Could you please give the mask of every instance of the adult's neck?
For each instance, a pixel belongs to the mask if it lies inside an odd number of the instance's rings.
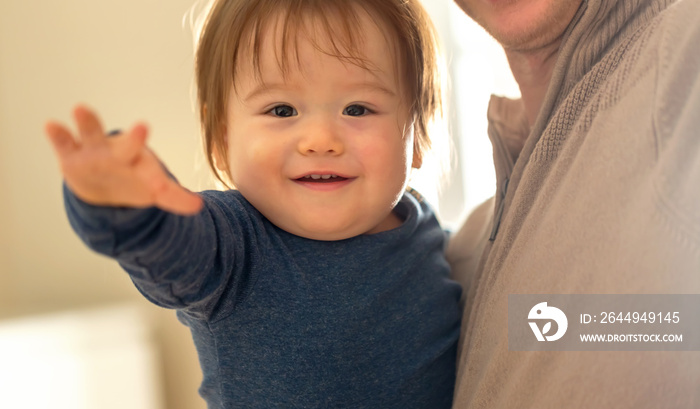
[[[543,47],[533,50],[525,50],[527,51],[505,49],[505,53],[509,63],[514,78],[519,86],[528,123],[531,128],[534,124],[543,103],[556,61],[561,40],[561,37],[555,41]]]

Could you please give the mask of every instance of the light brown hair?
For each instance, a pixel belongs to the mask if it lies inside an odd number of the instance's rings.
[[[418,0],[214,0],[198,36],[195,71],[200,120],[204,138],[206,155],[211,169],[220,181],[229,187],[230,179],[226,141],[224,135],[229,93],[234,86],[237,65],[249,60],[259,72],[259,49],[263,31],[273,22],[281,24],[283,42],[278,60],[282,71],[288,71],[289,51],[297,52],[290,44],[296,45],[295,37],[304,29],[304,18],[311,16],[327,34],[323,40],[329,40],[332,49],[323,51],[369,70],[362,57],[362,40],[359,13],[366,12],[382,32],[388,32],[393,38],[385,39],[396,48],[398,60],[394,63],[409,99],[409,108],[413,118],[415,153],[419,162],[432,145],[427,132],[433,120],[442,115],[442,99],[436,35],[429,17]],[[240,54],[247,51],[253,54],[251,59]]]

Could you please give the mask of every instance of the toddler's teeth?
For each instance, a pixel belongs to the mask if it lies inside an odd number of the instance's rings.
[[[310,180],[324,180],[335,179],[340,178],[340,176],[333,174],[310,174],[302,177],[301,179]]]

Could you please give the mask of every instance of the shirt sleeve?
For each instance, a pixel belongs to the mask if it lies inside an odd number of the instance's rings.
[[[245,271],[235,266],[241,265],[249,251],[238,233],[239,222],[230,218],[230,209],[225,210],[212,195],[200,194],[204,200],[204,207],[198,214],[191,216],[181,216],[166,212],[154,207],[146,208],[133,208],[94,206],[79,199],[64,185],[64,200],[69,221],[76,233],[87,246],[96,252],[115,259],[129,274],[139,291],[154,304],[167,308],[179,309],[203,319],[210,318],[223,294],[227,292],[235,298],[242,296],[246,289]]]

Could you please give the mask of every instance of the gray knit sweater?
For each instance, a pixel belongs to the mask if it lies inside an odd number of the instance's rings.
[[[533,294],[700,293],[700,0],[663,1],[643,0],[588,0],[582,6],[565,35],[544,105],[517,160],[512,159],[504,142],[508,132],[521,132],[521,103],[494,97],[488,114],[498,182],[497,196],[478,209],[451,242],[448,254],[456,278],[465,285],[465,309],[459,356],[454,408],[700,408],[700,352],[518,352],[508,350],[508,294]]]

